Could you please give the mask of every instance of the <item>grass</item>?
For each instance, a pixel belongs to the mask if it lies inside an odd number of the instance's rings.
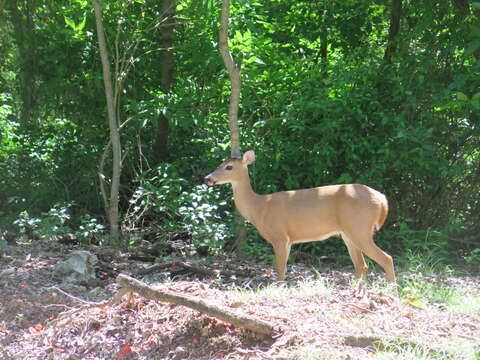
[[[330,295],[334,287],[325,280],[318,279],[316,280],[307,280],[300,282],[295,286],[291,287],[284,283],[273,283],[267,286],[260,288],[251,290],[246,290],[242,288],[234,288],[229,295],[236,301],[254,303],[259,303],[267,299],[279,302],[281,303],[289,300],[293,297],[306,299],[304,298],[322,297]]]
[[[449,359],[453,359],[447,355],[445,357],[440,354],[433,353],[433,352],[421,346],[414,346],[410,345],[406,346],[391,345],[387,349],[377,352],[373,358],[375,360],[418,360]]]
[[[406,256],[402,261],[407,265],[401,272],[399,283],[400,295],[405,301],[409,302],[414,306],[425,307],[428,305],[437,307],[450,312],[480,313],[480,295],[477,289],[473,289],[467,284],[461,282],[462,276],[449,265],[445,265],[433,255],[426,255],[410,252]],[[456,283],[450,283],[448,279],[457,279]]]
[[[463,359],[474,360],[480,359],[480,353],[475,353],[475,349],[469,344],[465,344],[463,339],[448,339],[452,342],[448,344],[436,344],[437,350],[426,345],[421,345],[405,343],[391,343],[372,347],[365,359],[376,360],[459,360]],[[350,355],[343,351],[326,351],[321,347],[314,345],[308,345],[284,349],[279,353],[279,357],[283,359],[294,360],[316,360],[320,359],[327,360],[352,359],[358,359],[354,355]]]
[[[376,348],[373,358],[375,360],[398,360],[396,359],[405,360],[415,359],[430,360],[455,360],[466,359],[477,360],[480,353],[475,353],[476,349],[471,343],[459,338],[449,338],[447,339],[440,339],[434,344],[429,344],[425,343],[419,344],[396,342],[391,342],[390,344]]]
[[[316,360],[320,359],[327,360],[352,359],[362,358],[373,360],[459,360],[463,359],[474,360],[480,359],[480,353],[475,353],[475,348],[470,344],[461,339],[448,339],[448,343],[441,342],[434,345],[405,343],[399,342],[387,342],[380,345],[370,347],[366,354],[361,357],[356,357],[353,353],[349,354],[347,350],[326,350],[322,347],[314,344],[282,349],[279,353],[279,358],[291,360]]]
[[[281,350],[278,355],[279,359],[298,360],[320,360],[318,359],[327,360],[333,360],[342,358],[342,353],[336,352],[326,351],[320,347],[313,345],[305,346],[294,347],[286,349]]]
[[[480,313],[480,295],[476,295],[466,294],[462,292],[456,291],[453,296],[448,299],[447,305],[449,310],[453,312],[476,313]]]

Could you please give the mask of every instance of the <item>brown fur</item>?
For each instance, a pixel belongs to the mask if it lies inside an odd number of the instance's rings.
[[[247,166],[255,161],[254,151],[247,151],[241,159],[231,159],[223,163],[204,180],[210,185],[232,184],[235,204],[239,212],[256,227],[260,234],[273,246],[276,258],[276,267],[280,281],[285,278],[286,265],[292,243],[297,243],[323,240],[334,235],[341,235],[346,245],[355,268],[356,277],[363,277],[367,269],[363,254],[367,255],[386,271],[387,279],[392,282],[396,281],[392,258],[375,245],[373,238],[374,231],[380,229],[384,223],[388,212],[388,202],[383,194],[365,185],[355,184],[332,185],[313,188],[279,192],[266,195],[259,195],[252,190]]]

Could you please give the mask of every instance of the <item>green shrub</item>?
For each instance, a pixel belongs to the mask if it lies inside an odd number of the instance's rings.
[[[138,229],[138,225],[143,222],[151,228],[160,228],[165,240],[168,233],[188,233],[192,240],[192,245],[196,248],[207,248],[209,252],[215,253],[221,250],[228,238],[232,236],[232,227],[233,217],[226,199],[231,198],[224,195],[220,188],[214,188],[203,185],[193,184],[181,176],[179,169],[176,164],[163,164],[151,172],[145,173],[136,180],[139,185],[134,191],[130,201],[130,206],[125,221],[125,226],[130,230]]]

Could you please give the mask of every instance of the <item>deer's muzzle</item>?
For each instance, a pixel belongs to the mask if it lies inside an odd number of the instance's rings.
[[[204,180],[205,184],[210,185],[208,186],[213,186],[217,183],[216,182],[211,175],[206,175],[208,176],[205,176]]]

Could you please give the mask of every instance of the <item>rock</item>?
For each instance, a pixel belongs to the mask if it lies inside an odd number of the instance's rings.
[[[62,283],[87,283],[93,279],[96,279],[94,266],[98,261],[97,256],[87,251],[77,250],[71,253],[68,259],[58,264],[57,265],[55,271],[58,276],[62,277]]]

